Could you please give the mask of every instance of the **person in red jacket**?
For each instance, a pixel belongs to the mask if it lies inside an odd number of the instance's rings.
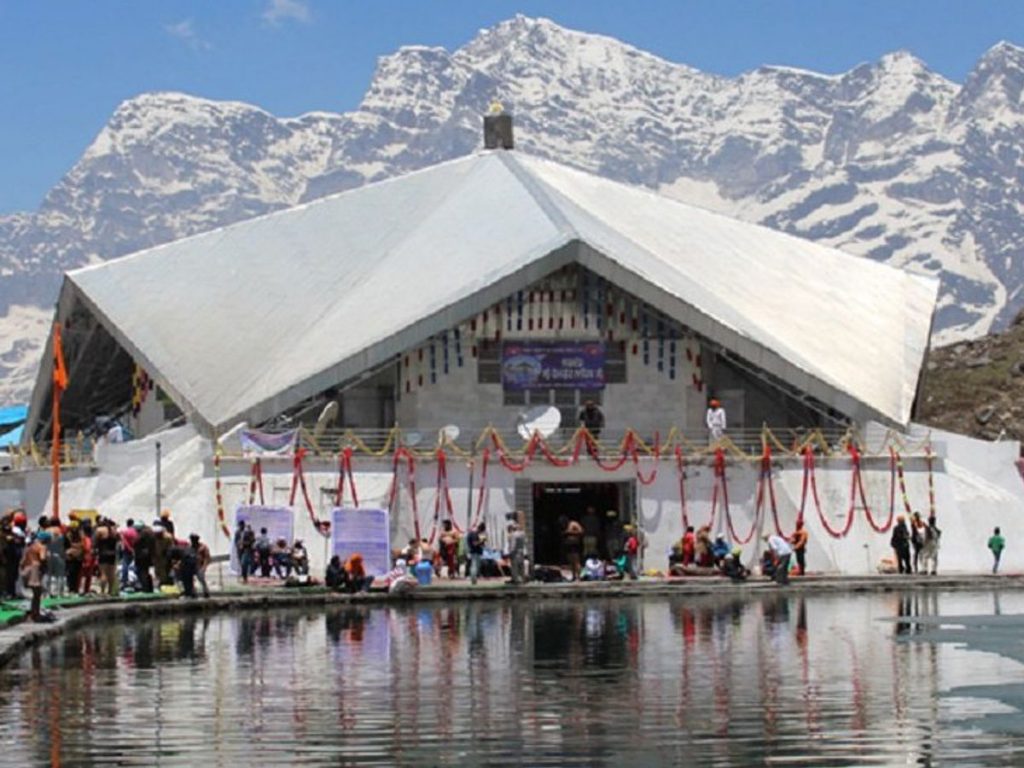
[[[693,565],[695,561],[696,543],[696,538],[693,526],[687,526],[686,531],[682,539],[682,565],[689,566]]]

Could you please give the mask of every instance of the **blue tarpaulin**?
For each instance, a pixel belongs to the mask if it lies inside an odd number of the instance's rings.
[[[0,436],[0,447],[5,447],[19,443],[22,435],[24,423],[27,417],[28,405],[16,405],[14,406],[0,407],[0,431],[4,432]]]

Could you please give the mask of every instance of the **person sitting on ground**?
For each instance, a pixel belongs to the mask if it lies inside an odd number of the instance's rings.
[[[733,581],[744,581],[749,575],[749,571],[742,563],[742,550],[739,546],[735,546],[723,559],[722,564],[722,572]]]
[[[401,552],[401,558],[405,560],[408,565],[416,562],[420,559],[419,542],[416,538],[410,538],[406,547],[403,548]]]
[[[711,553],[714,565],[721,568],[722,562],[731,549],[724,534],[718,534],[712,544]]]
[[[374,579],[366,574],[362,555],[358,553],[354,553],[348,560],[345,565],[346,580],[345,589],[351,593],[367,591]]]
[[[586,559],[581,577],[583,581],[601,581],[605,580],[606,571],[604,562],[598,558],[595,554],[591,553]]]
[[[346,575],[345,570],[338,555],[333,555],[328,563],[325,574],[325,585],[330,589],[340,589],[344,586],[346,579]]]
[[[389,572],[386,579],[389,594],[403,594],[408,592],[415,588],[419,583],[416,578],[408,573],[406,561],[399,557],[395,562],[393,569]]]
[[[677,541],[672,544],[668,556],[668,566],[670,571],[677,566],[682,566],[683,559],[681,542]]]
[[[271,560],[275,574],[278,578],[287,579],[291,573],[291,551],[285,538],[281,537],[276,540],[271,551]]]
[[[291,563],[294,570],[297,575],[309,575],[309,561],[308,554],[301,539],[296,539],[293,545],[290,553]]]
[[[575,581],[580,578],[580,556],[583,540],[584,530],[580,523],[573,519],[569,519],[563,532],[563,544],[571,574],[571,580]]]
[[[708,568],[714,566],[714,559],[712,555],[712,546],[710,534],[710,528],[707,524],[699,528],[696,535],[695,553],[696,565],[704,568]]]

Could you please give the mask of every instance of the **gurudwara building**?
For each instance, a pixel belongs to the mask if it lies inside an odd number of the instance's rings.
[[[710,524],[756,556],[754,534],[791,527],[799,515],[811,529],[810,566],[823,571],[865,571],[886,554],[888,539],[863,522],[864,509],[881,528],[890,512],[891,457],[898,449],[907,503],[926,511],[929,491],[949,527],[971,528],[962,515],[972,492],[952,488],[943,440],[911,427],[937,294],[937,281],[515,151],[494,149],[66,274],[55,316],[63,331],[69,383],[61,402],[65,440],[83,455],[65,472],[61,498],[117,518],[147,516],[162,505],[224,552],[235,505],[257,499],[292,510],[296,534],[316,542],[329,508],[341,504],[388,509],[393,543],[431,534],[446,519],[462,529],[484,519],[499,547],[506,513],[523,510],[535,563],[559,561],[559,521],[598,510],[602,555],[615,525],[635,523],[646,537],[645,568],[664,568],[664,555],[688,524]],[[31,401],[24,440],[43,443],[49,434],[52,378],[48,352]],[[119,418],[136,440],[82,449],[81,441],[101,416]],[[27,469],[7,479],[7,490],[44,509],[44,482]],[[723,440],[710,441],[704,418],[711,397],[721,400],[729,421]],[[579,412],[591,400],[603,414],[603,427],[581,430]],[[162,476],[154,492],[154,445],[162,443]],[[814,467],[817,501],[808,495],[808,454]]]

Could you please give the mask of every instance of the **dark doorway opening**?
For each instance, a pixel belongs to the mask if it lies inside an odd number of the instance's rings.
[[[623,544],[622,526],[629,521],[630,483],[534,483],[533,488],[533,531],[534,561],[539,564],[558,565],[566,563],[562,542],[562,532],[570,519],[578,521],[584,529],[583,557],[594,554],[605,560],[619,555]]]

